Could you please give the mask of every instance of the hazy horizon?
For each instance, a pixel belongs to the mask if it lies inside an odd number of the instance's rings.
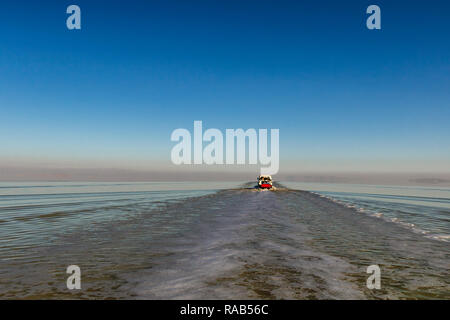
[[[168,171],[122,169],[106,168],[85,168],[81,169],[71,168],[10,168],[0,167],[0,182],[31,182],[36,181],[63,182],[146,182],[165,181],[169,182],[180,181],[239,181],[246,182],[255,180],[259,173],[257,168],[230,166],[226,168],[205,170],[200,167],[194,167]],[[425,173],[409,172],[308,172],[292,172],[281,170],[278,174],[274,176],[275,181],[321,183],[345,183],[386,185],[429,186],[450,187],[450,172],[429,172]]]

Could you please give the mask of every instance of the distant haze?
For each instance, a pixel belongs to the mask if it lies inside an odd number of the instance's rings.
[[[198,167],[179,167],[169,170],[141,170],[106,168],[76,168],[0,167],[0,181],[243,181],[253,181],[259,173],[257,168],[245,166],[225,167],[212,168]],[[287,181],[333,183],[389,184],[395,185],[450,186],[450,172],[429,172],[425,173],[409,172],[335,172],[325,171],[321,172],[289,171],[282,170],[273,178],[279,181]]]

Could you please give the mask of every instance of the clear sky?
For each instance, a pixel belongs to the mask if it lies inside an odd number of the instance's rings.
[[[205,128],[280,128],[280,168],[290,172],[365,171],[450,172],[450,3],[446,1],[175,1],[22,1],[4,0],[0,5],[0,168],[20,167],[45,168],[112,168],[144,170],[170,170],[171,132],[178,127],[192,129],[194,120],[202,120]],[[66,28],[66,7],[71,4],[80,5],[82,13],[82,30],[71,31]],[[372,3],[381,7],[382,30],[367,30],[365,9]]]

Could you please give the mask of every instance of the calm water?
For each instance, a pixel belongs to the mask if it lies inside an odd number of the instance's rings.
[[[443,241],[450,241],[450,188],[406,186],[388,186],[366,185],[338,184],[310,183],[284,183],[290,188],[315,192],[346,206],[366,214],[399,224],[416,232],[423,234],[427,237]]]
[[[183,298],[283,298],[287,299],[422,298],[450,298],[449,268],[450,264],[450,189],[373,186],[287,183],[276,191],[257,191],[239,183],[196,183],[0,183],[0,298],[136,298],[140,299]],[[73,264],[80,266],[82,273],[82,290],[74,292],[66,289],[66,267]],[[366,288],[366,267],[378,263],[382,273],[382,289],[373,291]]]

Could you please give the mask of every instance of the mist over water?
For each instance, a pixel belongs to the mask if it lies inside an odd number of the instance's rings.
[[[450,250],[445,238],[449,233],[449,197],[436,190],[414,190],[421,198],[402,188],[388,194],[385,189],[365,190],[368,186],[352,186],[339,190],[317,185],[315,189],[304,185],[285,184],[291,188],[280,187],[275,191],[252,190],[253,182],[240,187],[238,183],[95,183],[23,184],[1,183],[0,191],[0,298],[111,298],[168,299],[178,298],[221,299],[255,298],[270,299],[449,298],[449,280]],[[82,273],[82,291],[69,291],[66,287],[66,267],[72,264],[80,265]],[[366,289],[366,267],[377,263],[381,268],[382,290]],[[314,193],[294,189],[315,190]]]

